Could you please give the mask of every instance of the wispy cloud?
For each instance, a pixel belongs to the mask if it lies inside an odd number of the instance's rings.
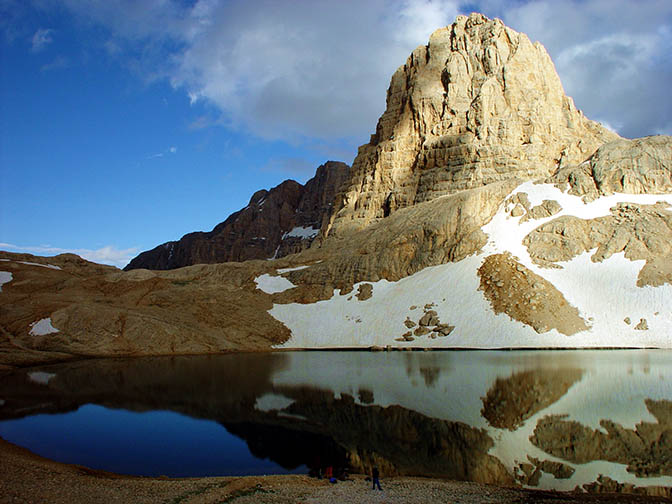
[[[43,73],[44,72],[66,68],[70,65],[69,60],[63,56],[57,56],[54,60],[49,63],[42,65],[40,69]]]
[[[164,151],[157,153],[149,155],[148,155],[146,159],[152,159],[161,158],[165,156],[167,154],[176,154],[178,150],[176,146],[170,146],[169,148]]]
[[[302,158],[294,157],[277,157],[269,160],[268,163],[261,168],[266,171],[278,171],[282,173],[293,173],[299,176],[308,176],[314,173],[316,167],[316,163]]]
[[[35,246],[22,246],[6,243],[0,243],[0,248],[9,251],[34,254],[39,255],[56,255],[66,253],[73,253],[87,260],[98,263],[111,265],[122,268],[140,251],[137,247],[125,249],[118,249],[115,245],[110,245],[97,249],[60,248],[45,245]]]
[[[205,115],[201,115],[192,121],[188,126],[188,130],[199,130],[208,128],[217,125],[222,125],[222,120]]]
[[[53,42],[53,37],[54,29],[47,29],[39,28],[34,34],[31,41],[32,45],[31,50],[34,52],[40,52],[47,46]]]

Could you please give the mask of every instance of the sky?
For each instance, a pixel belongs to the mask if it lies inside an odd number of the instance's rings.
[[[567,93],[584,113],[627,138],[672,133],[672,0],[357,0],[0,0],[0,249],[44,255],[72,252],[94,261],[122,267],[137,254],[192,231],[209,230],[245,205],[256,190],[272,188],[289,177],[304,184],[327,159],[352,163],[359,145],[366,143],[384,109],[389,79],[416,46],[426,44],[433,30],[451,24],[457,15],[477,11],[496,18],[544,45],[552,57]]]

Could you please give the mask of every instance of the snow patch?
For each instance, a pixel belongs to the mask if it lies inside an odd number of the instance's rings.
[[[287,290],[296,287],[291,281],[281,276],[272,276],[269,274],[264,274],[254,279],[258,289],[268,294],[272,294],[286,291]]]
[[[10,282],[13,278],[13,276],[11,272],[0,271],[0,292],[2,292],[2,285],[3,285]]]
[[[301,266],[289,268],[285,268],[276,270],[278,274],[282,274],[287,273],[292,271],[296,271],[308,268],[311,266],[309,265],[305,265]]]
[[[257,398],[255,405],[255,409],[263,412],[283,410],[296,401],[292,399],[278,394],[269,393]]]
[[[54,265],[48,264],[42,264],[33,262],[23,261],[13,261],[9,259],[3,258],[4,259],[0,259],[0,261],[5,262],[15,262],[26,265],[42,267],[50,269],[58,270],[62,270],[63,269],[59,267]]]
[[[56,374],[45,372],[29,372],[27,376],[28,376],[29,380],[41,385],[48,385],[51,379],[53,379],[56,375]]]
[[[39,320],[39,321],[30,324],[31,329],[28,334],[35,336],[40,336],[59,332],[59,330],[52,325],[50,317]]]
[[[42,267],[50,269],[58,270],[62,270],[63,269],[59,267],[54,265],[48,264],[42,264],[33,262],[21,261],[16,261],[21,264],[28,265]]]
[[[169,242],[164,246],[169,252],[168,260],[169,262],[172,258],[174,254],[175,242]]]
[[[294,227],[293,229],[283,234],[282,238],[283,240],[288,237],[297,237],[303,239],[313,238],[318,234],[319,230],[311,227]]]
[[[277,258],[277,255],[279,251],[280,247],[280,245],[278,245],[272,257],[266,259],[269,260],[273,260]]]

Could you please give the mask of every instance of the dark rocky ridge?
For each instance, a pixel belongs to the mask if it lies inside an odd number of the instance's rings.
[[[349,166],[343,162],[329,161],[317,168],[315,176],[304,185],[289,179],[270,190],[260,190],[255,193],[246,207],[232,214],[210,232],[194,232],[183,236],[180,240],[167,242],[138,255],[125,267],[126,271],[134,269],[168,270],[196,264],[208,264],[234,261],[238,262],[254,259],[278,258],[307,249],[324,222],[328,220],[331,212],[334,196],[348,176]],[[296,227],[305,230],[303,234],[299,232],[291,233]]]

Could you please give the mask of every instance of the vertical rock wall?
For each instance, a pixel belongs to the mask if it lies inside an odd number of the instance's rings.
[[[605,142],[619,138],[599,124],[585,118],[565,94],[551,59],[541,44],[531,43],[527,36],[508,28],[499,19],[491,20],[480,14],[459,17],[452,26],[440,29],[433,33],[427,46],[418,46],[392,77],[387,96],[387,109],[379,120],[376,131],[368,144],[361,146],[350,173],[350,181],[336,200],[336,212],[322,231],[326,234],[342,234],[362,227],[399,209],[444,195],[514,177],[529,179],[551,175],[561,166],[581,162]]]

